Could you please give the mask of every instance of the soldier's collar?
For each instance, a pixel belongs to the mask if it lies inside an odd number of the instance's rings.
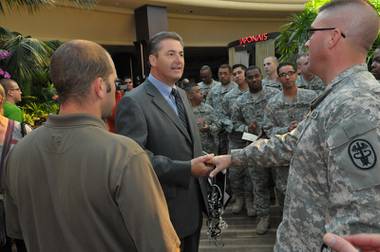
[[[312,112],[325,98],[326,98],[331,91],[337,88],[342,81],[343,80],[354,73],[360,72],[363,71],[367,71],[367,65],[365,64],[357,64],[347,69],[342,72],[328,85],[323,93],[312,101],[310,107]]]

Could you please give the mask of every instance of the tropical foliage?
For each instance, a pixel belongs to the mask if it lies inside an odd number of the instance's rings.
[[[42,41],[32,37],[23,35],[17,32],[13,32],[1,27],[0,28],[0,78],[11,78],[17,81],[23,91],[23,100],[24,118],[27,123],[35,127],[46,120],[48,114],[53,113],[57,113],[59,106],[52,98],[55,94],[55,90],[49,79],[48,72],[48,67],[50,63],[50,58],[53,51],[62,43],[59,41]],[[65,2],[62,0],[0,0],[0,15],[12,10],[25,8],[31,12],[34,12],[43,7],[54,6],[60,2]],[[80,7],[89,8],[93,6],[97,0],[67,0]]]
[[[59,104],[53,101],[49,102],[40,103],[34,102],[29,102],[29,103],[22,106],[22,108],[24,112],[24,121],[28,124],[34,128],[39,126],[44,122],[46,121],[49,114],[55,114],[58,112],[59,108]]]
[[[290,22],[282,27],[281,33],[276,42],[277,51],[281,56],[280,60],[294,62],[298,54],[304,53],[306,49],[305,49],[304,45],[308,38],[308,30],[316,16],[319,8],[326,3],[331,1],[329,0],[309,0],[305,5],[304,11],[298,14],[293,15]],[[380,14],[380,0],[369,0],[375,6]],[[374,45],[374,49],[380,44],[379,36]],[[371,56],[372,54],[372,50],[369,54]]]
[[[46,72],[47,67],[49,66],[51,54],[59,43],[55,42],[45,42],[28,36],[24,36],[21,34],[16,32],[12,32],[0,27],[0,48],[10,53],[10,56],[2,61],[2,67],[12,75],[12,78],[16,80],[22,87],[26,95],[31,95],[31,85],[34,80],[39,80],[41,76],[41,73]]]

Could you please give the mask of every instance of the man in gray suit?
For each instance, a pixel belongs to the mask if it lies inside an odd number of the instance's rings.
[[[153,166],[162,186],[168,205],[171,220],[176,231],[181,240],[181,251],[198,251],[199,239],[202,222],[202,209],[207,213],[207,204],[206,177],[212,169],[205,164],[212,156],[202,156],[201,141],[192,110],[184,91],[175,85],[183,73],[184,63],[183,39],[175,32],[159,32],[151,38],[149,46],[149,61],[151,68],[150,74],[145,82],[124,96],[118,105],[116,112],[116,131],[133,139],[143,147],[150,156]]]

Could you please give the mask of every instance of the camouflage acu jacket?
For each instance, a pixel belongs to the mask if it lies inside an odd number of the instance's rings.
[[[297,121],[298,123],[302,121],[307,113],[310,111],[310,102],[316,98],[316,92],[299,88],[297,90],[297,94],[294,101],[290,102],[284,96],[282,92],[277,94],[269,100],[268,104],[265,109],[264,124],[264,129],[267,136],[278,134],[284,134],[288,132],[288,127],[292,121]]]
[[[367,66],[363,64],[354,66],[338,75],[321,95],[312,104],[312,110],[301,124],[291,132],[284,135],[277,135],[269,139],[259,140],[240,150],[232,151],[232,157],[233,163],[251,162],[255,165],[263,167],[282,166],[290,165],[289,174],[283,219],[277,231],[275,251],[320,251],[323,235],[327,232],[331,232],[341,235],[359,233],[380,233],[380,87],[372,75],[367,71]]]

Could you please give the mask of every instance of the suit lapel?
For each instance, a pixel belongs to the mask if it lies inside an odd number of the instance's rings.
[[[146,81],[146,83],[145,88],[147,93],[153,97],[152,99],[152,103],[160,110],[168,116],[168,117],[185,136],[189,142],[192,142],[191,138],[187,130],[180,120],[175,112],[170,106],[158,90],[148,81]],[[186,113],[188,118],[188,110],[185,104]],[[182,99],[183,99],[182,93],[181,95]]]
[[[187,118],[189,125],[190,132],[192,141],[194,141],[196,132],[198,131],[195,120],[194,121],[193,111],[191,106],[186,95],[185,91],[181,90],[183,89],[178,88],[181,98],[184,104]],[[193,147],[195,146],[194,144]]]

